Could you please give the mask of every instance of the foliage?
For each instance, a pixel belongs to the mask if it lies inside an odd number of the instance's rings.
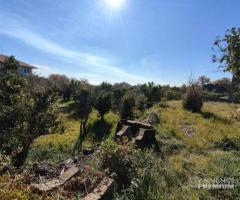
[[[208,178],[229,177],[237,178],[239,171],[239,153],[235,147],[239,145],[239,122],[231,121],[231,112],[240,106],[233,107],[226,103],[222,103],[206,102],[202,109],[202,113],[190,113],[183,109],[180,101],[168,101],[168,107],[160,110],[157,104],[148,110],[149,112],[154,111],[161,115],[161,122],[156,126],[157,132],[157,141],[159,142],[160,152],[154,152],[151,150],[140,150],[125,146],[122,147],[111,141],[103,142],[103,145],[90,162],[94,165],[100,164],[102,171],[107,169],[103,165],[104,161],[111,167],[117,181],[117,172],[122,176],[127,175],[122,180],[128,180],[127,187],[117,187],[113,192],[113,199],[121,199],[125,200],[136,199],[140,200],[143,199],[151,200],[160,199],[177,199],[181,200],[190,199],[211,199],[215,200],[223,198],[226,199],[237,199],[239,195],[239,186],[231,190],[199,190],[191,187],[190,182],[192,177]],[[37,159],[55,159],[56,162],[71,155],[71,146],[77,139],[79,132],[79,120],[71,116],[71,112],[68,108],[75,102],[61,102],[58,107],[65,108],[60,110],[67,110],[64,122],[66,127],[65,134],[60,134],[44,135],[35,140],[30,154],[39,152],[32,161],[37,161]],[[26,194],[27,187],[23,186],[19,187],[10,187],[9,184],[15,181],[15,177],[7,178],[5,176],[0,178],[2,184],[0,188],[2,197],[6,199],[16,198],[16,193]],[[111,112],[105,115],[105,121],[112,125],[111,133],[114,134],[114,125],[117,121],[117,116]],[[89,117],[88,123],[89,127],[89,137],[91,132],[91,128],[98,120],[96,111],[92,111]],[[186,136],[182,129],[183,124],[187,124],[195,129],[195,134],[191,136]],[[40,198],[47,199],[47,196],[32,196],[32,193],[27,193],[27,198],[31,198],[36,199]],[[223,146],[218,146],[222,141],[232,148],[224,150]],[[112,161],[116,159],[116,166]],[[89,145],[87,140],[84,145]],[[45,151],[46,157],[43,156]]]
[[[133,109],[135,105],[135,101],[134,97],[130,96],[124,96],[123,100],[122,101],[121,110],[120,114],[122,119],[129,119],[133,118]]]
[[[144,95],[147,99],[148,102],[150,103],[158,101],[161,99],[161,87],[160,85],[156,85],[152,82],[148,82],[147,84],[144,84],[140,86],[140,90],[142,91]]]
[[[102,122],[104,119],[104,115],[108,112],[110,111],[111,107],[111,94],[109,93],[101,93],[103,94],[99,94],[101,95],[97,98],[95,106],[96,110],[99,112],[101,119]]]
[[[120,111],[121,102],[123,97],[125,93],[124,89],[116,88],[114,88],[112,94],[112,106],[110,106],[114,109],[112,110],[119,111]]]
[[[86,126],[88,119],[93,107],[93,101],[91,93],[92,92],[87,89],[82,89],[79,93],[76,98],[76,103],[78,107],[78,112],[80,120],[80,129],[79,138],[75,146],[74,151],[80,151],[82,148],[82,144],[84,140],[87,135],[87,131]]]
[[[0,150],[2,153],[11,157],[14,165],[19,167],[24,162],[31,144],[35,138],[36,138],[40,135],[49,133],[51,127],[55,126],[56,116],[53,107],[55,101],[54,94],[50,89],[41,90],[35,90],[29,89],[28,83],[26,79],[18,74],[19,64],[12,56],[9,59],[0,70],[0,131],[1,129],[0,137]]]
[[[221,140],[216,142],[215,145],[216,148],[219,148],[223,150],[224,151],[229,151],[233,150],[238,151],[240,150],[240,139],[238,138],[230,138],[226,137],[222,139]]]
[[[207,84],[210,83],[210,78],[209,78],[205,76],[200,76],[198,79],[198,81],[202,87]]]
[[[191,84],[187,89],[186,94],[183,101],[183,107],[188,110],[194,112],[200,112],[203,104],[202,91],[202,89],[196,84],[195,83],[191,83]]]
[[[213,62],[218,62],[219,64],[219,68],[220,68],[233,74],[231,88],[229,96],[230,100],[233,101],[233,94],[235,83],[238,78],[240,78],[240,28],[232,28],[228,30],[227,30],[224,36],[224,38],[217,38],[214,44],[215,50],[216,55],[213,55]]]
[[[100,164],[101,168],[105,170],[107,169],[109,172],[109,174],[113,174],[116,182],[121,188],[125,186],[129,185],[134,176],[136,172],[135,169],[135,165],[134,161],[132,157],[134,150],[127,147],[125,148],[109,140],[107,140],[101,148],[101,153],[100,158],[101,162]]]
[[[161,108],[165,108],[169,106],[168,105],[166,99],[167,98],[163,98],[159,103],[159,107]]]
[[[213,55],[213,61],[215,62],[219,62],[219,67],[223,69],[224,71],[228,71],[232,73],[235,76],[240,76],[240,29],[238,28],[234,28],[227,30],[226,33],[222,39],[218,37],[214,43],[214,46],[217,54]]]

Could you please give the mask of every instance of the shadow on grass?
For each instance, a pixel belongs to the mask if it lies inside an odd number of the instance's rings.
[[[108,122],[104,120],[103,121],[99,120],[95,121],[94,121],[92,125],[88,127],[89,132],[93,133],[93,137],[97,142],[101,142],[104,138],[106,138],[110,135],[112,126],[113,125]]]
[[[77,120],[78,118],[79,120],[79,105],[77,103],[73,102],[67,105],[67,106],[63,108],[63,112],[69,114],[69,117]]]
[[[227,124],[231,124],[231,120],[227,119],[228,118],[221,117],[213,113],[209,112],[202,112],[200,113],[204,119],[213,119],[222,123]]]

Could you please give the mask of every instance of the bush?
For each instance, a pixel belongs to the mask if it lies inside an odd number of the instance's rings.
[[[159,107],[162,108],[167,108],[168,107],[167,100],[168,99],[164,98],[159,102]]]
[[[188,110],[194,112],[201,112],[201,109],[203,105],[203,100],[202,91],[201,87],[200,87],[196,84],[192,83],[187,89],[186,94],[183,101],[183,107]]]
[[[102,147],[101,158],[100,157],[101,163],[101,168],[105,170],[108,169],[109,173],[115,175],[114,178],[116,182],[121,188],[130,184],[134,176],[135,176],[136,170],[135,164],[132,157],[134,151],[130,149],[127,148],[129,147],[124,147],[120,146],[113,142],[109,140],[108,141],[104,143]]]
[[[233,150],[238,151],[240,150],[240,139],[238,138],[232,138],[224,137],[223,139],[215,143],[215,147],[223,150],[224,151],[229,151]]]

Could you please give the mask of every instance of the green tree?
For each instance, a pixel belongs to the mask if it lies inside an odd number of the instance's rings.
[[[140,89],[147,99],[148,102],[151,103],[156,102],[161,100],[162,94],[161,87],[160,85],[156,85],[152,82],[148,82],[147,84],[144,84],[140,86]]]
[[[10,156],[14,156],[16,150],[22,148],[22,143],[25,139],[28,129],[26,122],[28,117],[29,109],[33,104],[33,103],[26,90],[26,80],[19,76],[18,71],[20,66],[18,62],[13,58],[15,57],[10,57],[4,65],[0,69],[0,149],[2,153]],[[26,103],[29,99],[29,105]]]
[[[122,119],[131,119],[133,116],[133,109],[135,105],[135,99],[131,96],[125,95],[127,96],[124,96],[122,101],[121,110],[120,114]]]
[[[109,93],[101,93],[103,94],[99,94],[101,95],[97,98],[95,106],[96,110],[99,112],[101,119],[102,122],[104,119],[104,115],[108,112],[110,111],[111,107],[111,94]]]
[[[81,151],[82,147],[82,144],[84,140],[87,135],[87,131],[86,126],[89,116],[92,110],[93,105],[93,101],[92,96],[90,90],[86,89],[81,89],[78,95],[77,96],[76,101],[78,109],[78,112],[80,120],[80,131],[79,138],[76,143],[74,149],[74,151]]]
[[[0,151],[2,154],[10,156],[14,165],[19,166],[24,162],[31,144],[36,137],[43,134],[47,134],[49,130],[54,124],[56,119],[52,109],[51,108],[53,104],[53,99],[51,99],[49,93],[42,93],[42,96],[37,95],[39,91],[31,89],[25,77],[20,76],[18,72],[20,66],[18,62],[13,58],[15,57],[10,57],[4,65],[0,69]],[[31,93],[34,91],[36,93]]]
[[[219,38],[219,37],[215,40],[214,47],[215,53],[213,56],[213,62],[218,62],[219,64],[219,68],[225,71],[232,73],[232,80],[231,87],[229,95],[229,99],[233,102],[233,93],[235,82],[240,76],[240,28],[233,28],[231,29],[226,31],[224,38]]]
[[[20,152],[15,155],[14,160],[14,165],[17,166],[21,166],[25,160],[28,154],[31,145],[34,140],[35,139],[41,135],[45,135],[50,133],[51,132],[51,128],[55,128],[58,124],[57,119],[56,110],[54,105],[56,101],[56,93],[50,88],[44,88],[36,90],[32,94],[31,92],[32,106],[29,107],[27,121],[24,123],[28,124],[27,131],[25,135],[21,137],[22,141],[22,148]],[[26,101],[29,102],[29,100]]]

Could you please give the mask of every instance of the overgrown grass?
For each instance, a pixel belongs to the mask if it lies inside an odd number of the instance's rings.
[[[229,104],[223,103],[217,103],[209,102],[205,103],[203,108],[202,113],[193,113],[186,111],[183,109],[180,101],[171,101],[168,108],[159,109],[161,122],[158,128],[161,134],[163,128],[168,130],[172,130],[177,136],[182,138],[188,149],[192,151],[202,151],[210,149],[213,147],[214,143],[226,137],[235,138],[240,138],[240,123],[231,119],[231,113],[237,108]],[[192,134],[188,136],[184,130],[186,128],[191,130]]]
[[[61,102],[58,106],[60,111],[59,116],[61,119],[64,129],[65,127],[64,133],[56,133],[48,135],[42,136],[35,140],[30,151],[27,161],[27,163],[38,161],[48,161],[54,163],[66,158],[70,157],[72,155],[74,146],[79,136],[80,128],[80,123],[76,115],[75,116],[74,103],[71,101],[67,102]],[[88,136],[84,142],[82,147],[87,148],[92,147],[104,139],[113,136],[118,116],[112,112],[107,113],[105,116],[105,120],[103,123],[101,122],[97,112],[95,110],[90,114],[87,126],[88,132]]]
[[[240,123],[232,118],[232,114],[240,105],[232,105],[225,103],[217,103],[209,102],[205,103],[201,113],[194,113],[183,110],[181,101],[169,101],[166,106],[155,105],[150,110],[145,110],[142,114],[141,118],[147,117],[149,113],[157,113],[160,118],[160,122],[155,125],[157,132],[157,139],[160,151],[156,153],[152,150],[140,151],[131,147],[118,147],[112,142],[107,142],[102,146],[106,153],[94,158],[88,162],[93,164],[104,162],[105,165],[97,165],[99,166],[110,165],[111,172],[115,172],[120,177],[131,172],[128,176],[131,180],[127,187],[113,191],[113,199],[136,200],[142,200],[177,199],[182,200],[191,199],[209,199],[213,200],[224,199],[240,199],[239,186],[232,189],[210,190],[193,188],[191,182],[194,177],[203,178],[233,178],[239,181],[240,173],[240,155],[239,151],[240,139]],[[79,135],[79,122],[72,109],[72,102],[58,104],[61,111],[60,115],[64,121],[65,132],[62,134],[57,133],[40,137],[34,143],[28,158],[28,162],[40,161],[44,160],[55,162],[70,156],[74,145]],[[118,117],[117,115],[111,112],[106,115],[104,123],[100,122],[97,112],[93,111],[91,115],[87,126],[89,134],[84,144],[85,147],[90,147],[104,140],[113,136]],[[32,195],[27,189],[19,188],[17,186],[15,191],[28,197]],[[118,148],[120,148],[120,152],[127,148],[125,155],[119,153]],[[115,158],[116,162],[113,163],[109,155]],[[126,168],[125,166],[129,166],[134,168],[134,170]],[[2,191],[6,192],[6,186]],[[8,195],[15,195],[15,192]]]

